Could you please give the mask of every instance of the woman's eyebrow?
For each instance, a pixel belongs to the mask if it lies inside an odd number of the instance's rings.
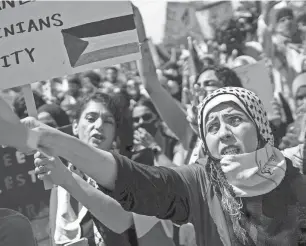
[[[224,112],[223,116],[227,116],[238,115],[245,116],[245,113],[241,111],[234,108],[229,109],[225,114]]]
[[[236,112],[230,112],[232,113],[227,112],[229,113],[224,113],[223,116],[227,117],[237,115],[241,116],[245,116],[245,114],[239,111],[234,111]]]
[[[208,118],[208,119],[205,125],[207,125],[216,120],[217,116],[211,116],[211,114]]]
[[[98,113],[96,112],[88,112],[87,111],[86,116],[91,115],[98,115]]]
[[[104,117],[111,118],[109,117],[114,118],[113,115],[107,112],[104,112],[100,114],[103,116]],[[86,116],[90,115],[97,116],[101,115],[97,112],[90,112],[86,113]]]

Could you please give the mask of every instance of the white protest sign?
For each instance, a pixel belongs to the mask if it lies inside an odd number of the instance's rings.
[[[201,9],[198,9],[195,13],[203,35],[205,39],[213,39],[215,36],[215,30],[217,27],[219,28],[225,23],[231,19],[233,15],[233,11],[231,2],[229,1],[220,1],[209,4]]]
[[[266,66],[264,61],[260,61],[255,64],[246,65],[244,66],[238,67],[234,69],[237,74],[240,78],[242,82],[243,87],[250,90],[254,92],[258,95],[262,102],[267,112],[268,116],[273,114],[273,111],[271,102],[273,99],[273,89],[268,70]]]
[[[34,82],[76,73],[88,70],[140,59],[139,42],[133,16],[133,11],[130,2],[106,1],[0,1],[0,68],[1,78],[0,89],[15,87]]]
[[[195,9],[192,4],[194,2],[167,2],[166,17],[165,29],[164,36],[164,42],[168,44],[177,44],[177,42],[181,42],[182,40],[186,40],[187,36],[198,37],[196,38],[202,39],[202,36],[200,28],[195,15]]]

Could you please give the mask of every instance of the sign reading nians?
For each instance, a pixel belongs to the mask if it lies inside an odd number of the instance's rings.
[[[126,62],[140,59],[139,43],[131,5],[129,2],[105,1],[14,1],[0,1],[0,71],[3,79],[0,85],[0,89],[9,88],[64,75],[77,73],[87,70]]]

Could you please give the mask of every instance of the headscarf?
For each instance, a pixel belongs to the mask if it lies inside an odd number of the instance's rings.
[[[300,87],[305,86],[306,86],[306,73],[301,73],[303,74],[298,75],[294,80],[292,84],[292,93],[295,100],[298,91]]]
[[[203,147],[209,158],[206,166],[206,170],[209,176],[211,184],[221,193],[221,204],[226,213],[230,216],[235,234],[244,242],[246,241],[246,230],[242,228],[239,222],[242,214],[241,209],[243,205],[240,197],[253,197],[269,193],[279,185],[285,176],[286,166],[286,162],[284,157],[280,151],[274,147],[274,140],[267,116],[262,103],[255,93],[243,88],[233,87],[224,87],[215,91],[204,99],[198,108],[198,120],[199,132]],[[227,155],[218,160],[210,155],[205,139],[206,132],[205,125],[206,117],[213,108],[224,102],[232,102],[239,106],[253,122],[257,129],[259,143],[259,149],[251,153],[247,153],[236,155]]]
[[[38,113],[45,112],[50,114],[51,116],[55,121],[57,123],[58,127],[66,126],[70,124],[70,121],[68,116],[63,109],[59,108],[61,107],[55,104],[45,104],[38,109]]]
[[[203,112],[205,109],[205,117],[211,109],[219,104],[224,101],[214,99],[218,96],[225,95],[230,99],[227,101],[233,101],[252,119],[257,126],[259,135],[267,142],[274,146],[274,138],[267,118],[267,114],[265,110],[261,101],[255,93],[246,89],[237,87],[223,87],[213,92],[212,94],[208,95],[198,107],[198,122],[200,137],[205,146],[205,135],[203,131],[204,128],[203,123]],[[209,108],[205,106],[209,103]],[[212,103],[208,102],[212,101]]]

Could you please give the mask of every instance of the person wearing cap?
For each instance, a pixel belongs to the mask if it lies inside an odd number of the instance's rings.
[[[278,74],[279,75],[274,75],[275,80],[280,80],[275,82],[281,85],[279,89],[280,91],[289,102],[291,109],[295,110],[295,105],[291,89],[293,80],[301,71],[303,56],[300,50],[301,46],[297,37],[297,27],[293,10],[282,3],[272,1],[267,3],[261,15],[258,20],[258,37],[261,44],[262,44],[265,56],[271,60],[274,67]],[[273,10],[275,14],[273,16]]]

